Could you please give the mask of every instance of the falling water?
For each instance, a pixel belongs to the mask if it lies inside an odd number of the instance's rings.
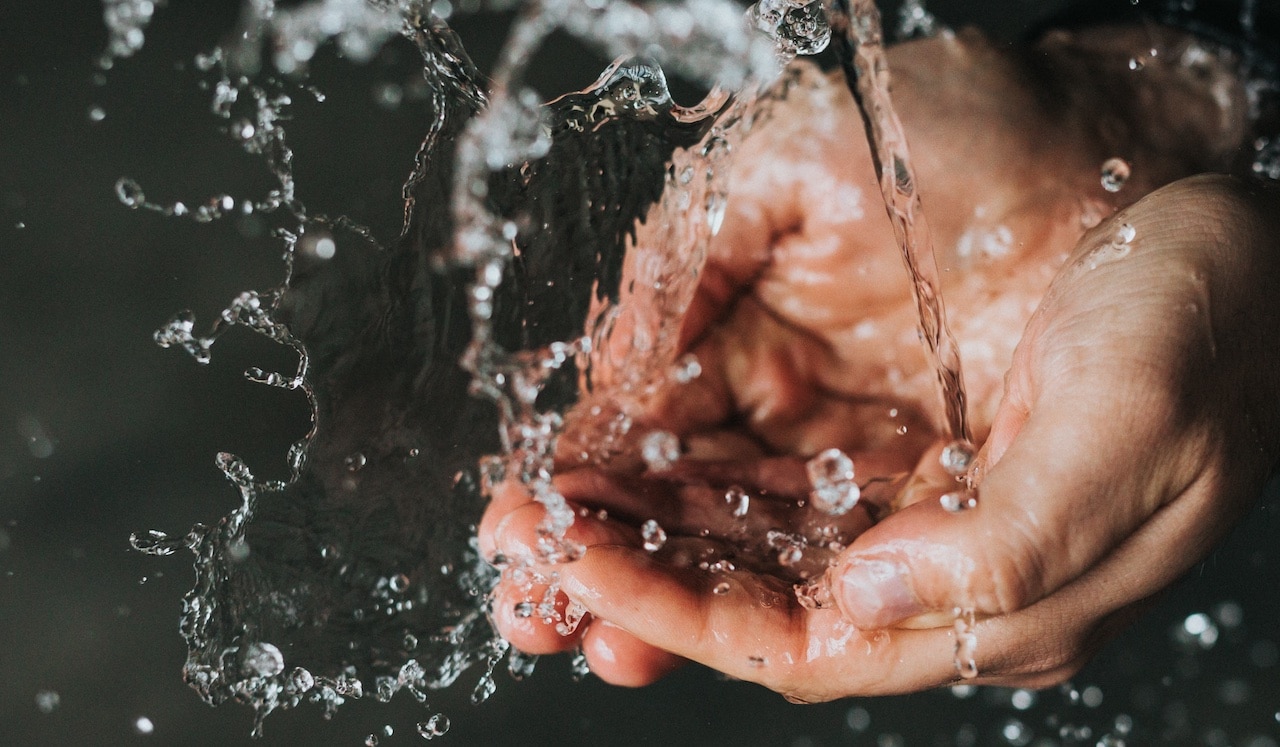
[[[958,346],[948,326],[932,241],[911,162],[905,132],[892,103],[880,15],[873,0],[834,0],[831,5],[832,23],[836,31],[836,48],[850,88],[861,112],[886,207],[910,278],[918,315],[921,336],[938,379],[944,405],[946,429],[951,438],[968,444],[972,439],[966,411],[966,401]]]

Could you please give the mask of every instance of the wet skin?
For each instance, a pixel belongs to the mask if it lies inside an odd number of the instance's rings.
[[[543,591],[507,574],[495,593],[493,620],[515,647],[538,654],[583,647],[593,673],[622,686],[650,683],[688,659],[805,701],[913,691],[956,681],[954,608],[976,610],[978,683],[1039,687],[1065,680],[1162,590],[1206,554],[1257,497],[1280,449],[1280,314],[1270,299],[1280,279],[1280,194],[1255,182],[1225,175],[1240,164],[1240,145],[1251,141],[1243,90],[1226,65],[1175,33],[1152,28],[1049,35],[1033,50],[1001,51],[972,32],[891,49],[895,92],[935,240],[952,327],[960,343],[974,429],[982,447],[973,471],[981,499],[977,510],[949,515],[936,499],[957,484],[937,467],[939,396],[919,343],[905,274],[878,194],[859,120],[842,82],[802,71],[768,123],[753,132],[736,153],[730,207],[683,330],[705,373],[657,400],[644,427],[676,431],[690,453],[669,473],[563,469],[556,487],[583,512],[568,534],[588,547],[581,560],[539,570],[558,574],[564,594],[590,613],[569,636],[514,608]],[[859,508],[836,519],[797,503],[808,491],[803,461],[831,445],[852,455],[859,478],[911,476],[871,483]],[[544,510],[516,485],[498,487],[479,531],[484,552],[529,557]],[[849,546],[807,550],[798,564],[781,564],[764,538],[770,528]],[[834,604],[809,610],[795,601],[794,582],[822,577],[830,583]],[[1117,194],[1101,188],[1099,166],[1116,155],[1133,163],[1133,176]],[[656,554],[643,550],[639,525],[655,519],[671,538]],[[746,517],[734,517],[723,495],[734,484],[753,496]],[[732,557],[734,569],[707,573],[697,562]],[[1148,60],[1138,75],[1127,64],[1137,54]]]

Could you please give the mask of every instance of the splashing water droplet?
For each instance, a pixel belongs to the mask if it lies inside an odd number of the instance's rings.
[[[418,734],[423,738],[429,740],[443,735],[448,732],[451,724],[447,716],[443,714],[435,714],[425,722],[420,722],[417,726]]]
[[[1120,191],[1128,181],[1131,175],[1131,165],[1122,158],[1110,158],[1101,165],[1101,185],[1108,192],[1115,193]]]
[[[664,546],[667,540],[667,534],[663,528],[654,520],[648,520],[643,523],[641,530],[644,549],[648,552],[656,552]]]
[[[784,55],[814,55],[824,50],[830,42],[832,32],[821,0],[760,0],[749,10],[749,16],[756,26],[770,36]]]
[[[691,353],[683,356],[678,360],[673,368],[672,378],[678,383],[683,384],[687,384],[695,380],[701,376],[702,372],[702,368],[697,356]]]
[[[277,675],[284,670],[284,662],[282,652],[272,643],[255,642],[247,645],[243,651],[243,660],[240,671],[249,676],[270,677]]]
[[[145,195],[140,185],[135,181],[126,177],[122,177],[115,183],[115,191],[118,198],[125,206],[135,210],[145,204]]]
[[[809,583],[797,584],[793,587],[796,598],[800,605],[806,609],[815,610],[830,609],[835,607],[835,601],[825,576],[817,580]]]
[[[860,489],[854,480],[855,475],[853,461],[841,450],[832,448],[821,453],[806,463],[806,468],[812,490],[810,498],[815,508],[830,515],[837,516],[845,514],[855,506],[860,498]]]
[[[953,441],[944,448],[940,455],[939,461],[944,470],[951,476],[959,478],[965,476],[972,465],[975,454],[973,446],[967,442],[959,441]]]
[[[939,498],[939,502],[946,511],[953,514],[959,514],[976,508],[978,504],[978,497],[976,491],[969,489],[949,492],[943,495]]]
[[[36,693],[35,702],[37,709],[43,714],[49,714],[58,709],[61,701],[60,694],[52,690],[42,690]]]
[[[681,457],[681,449],[679,439],[672,433],[664,431],[653,431],[645,436],[641,446],[641,455],[649,471],[661,472],[670,470]]]

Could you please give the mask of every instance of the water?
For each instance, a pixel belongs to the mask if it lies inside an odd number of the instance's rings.
[[[885,52],[879,11],[872,0],[836,0],[832,4],[832,24],[836,32],[836,49],[851,92],[859,106],[885,204],[911,283],[919,320],[921,338],[938,380],[945,413],[945,433],[953,439],[972,443],[958,346],[948,326],[930,231],[922,207],[905,133],[894,108],[890,93],[890,73]]]
[[[178,536],[140,532],[134,547],[158,555],[189,548],[197,557],[197,586],[185,601],[182,627],[190,646],[187,679],[211,704],[241,699],[262,714],[312,701],[330,710],[355,697],[422,699],[472,672],[476,703],[494,692],[494,668],[505,657],[511,672],[527,678],[535,663],[494,638],[485,618],[485,593],[496,577],[467,541],[486,488],[507,476],[522,480],[548,509],[546,558],[575,553],[559,539],[573,517],[550,483],[555,453],[575,454],[579,462],[601,462],[629,447],[633,419],[656,386],[697,379],[699,362],[676,356],[677,321],[694,288],[707,244],[722,220],[734,143],[757,117],[756,88],[776,71],[777,47],[716,25],[739,17],[728,4],[700,2],[646,10],[628,4],[550,3],[518,19],[489,91],[444,23],[421,8],[329,2],[248,16],[256,36],[293,40],[269,61],[255,59],[250,43],[207,56],[214,110],[232,139],[267,163],[277,183],[253,200],[219,194],[185,202],[151,203],[138,182],[123,178],[116,188],[125,206],[209,223],[237,213],[273,214],[292,224],[278,230],[286,267],[278,287],[236,296],[206,333],[191,314],[179,313],[155,337],[208,363],[218,337],[233,327],[247,328],[295,351],[298,366],[287,373],[250,368],[247,378],[304,395],[313,407],[313,427],[287,455],[288,480],[259,482],[244,461],[222,454],[217,461],[241,497],[241,506],[218,523]],[[356,60],[400,33],[414,40],[437,110],[406,185],[402,236],[384,246],[351,220],[312,215],[297,197],[283,125],[295,99],[320,96],[300,82],[256,79],[264,65],[300,75],[323,40],[332,37]],[[887,197],[943,392],[948,428],[958,444],[942,457],[949,472],[962,478],[972,460],[958,355],[949,333],[905,141],[890,107],[876,16],[855,16],[852,57]],[[520,81],[533,49],[558,26],[622,56],[592,87],[541,107]],[[831,33],[808,4],[782,3],[754,15],[780,40],[783,56],[819,49]],[[814,503],[837,515],[859,500],[851,460],[829,454],[814,482]],[[696,107],[679,107],[667,92],[664,68],[721,88]],[[669,469],[681,456],[678,438],[658,432],[641,449],[651,470]],[[804,537],[770,533],[769,543],[784,568],[801,562],[808,547]],[[957,635],[958,672],[975,671],[971,613]],[[571,203],[592,196],[597,210],[580,222],[567,221],[555,194]],[[830,606],[826,587],[801,584],[796,596],[809,607]],[[646,549],[658,551],[667,535],[655,522],[645,526]],[[640,264],[633,287],[618,287],[626,261]],[[569,631],[581,622],[581,610],[569,609],[557,623]],[[745,494],[725,501],[735,515],[750,508]],[[332,13],[360,22],[334,25]]]
[[[134,534],[135,549],[159,556],[187,548],[196,556],[196,586],[185,598],[181,628],[189,648],[184,678],[211,705],[238,699],[256,710],[255,734],[271,711],[313,701],[331,712],[351,698],[390,699],[402,690],[420,701],[478,667],[472,702],[483,702],[494,690],[493,670],[510,648],[489,630],[485,601],[498,572],[480,560],[469,535],[489,488],[502,479],[520,479],[548,510],[537,558],[509,558],[508,572],[526,571],[533,561],[571,561],[582,553],[562,536],[574,516],[550,482],[557,445],[567,429],[584,443],[583,460],[604,460],[621,449],[634,415],[657,385],[698,376],[698,361],[675,356],[680,315],[691,299],[707,246],[724,214],[728,154],[755,117],[752,101],[780,67],[775,42],[750,30],[732,4],[707,0],[653,7],[563,2],[529,7],[514,24],[488,89],[445,22],[423,5],[328,0],[278,9],[266,2],[247,7],[238,41],[196,58],[227,136],[266,165],[275,182],[264,196],[248,199],[219,194],[195,203],[150,201],[140,182],[122,176],[115,189],[124,206],[208,224],[230,215],[271,215],[285,259],[279,286],[239,294],[205,331],[191,312],[179,312],[155,333],[156,342],[210,364],[217,341],[232,328],[246,328],[294,351],[298,366],[289,372],[247,369],[251,381],[302,393],[312,408],[312,426],[287,454],[288,479],[263,482],[241,458],[221,453],[216,461],[240,495],[240,506],[220,521],[174,537],[155,531]],[[301,77],[319,47],[329,41],[358,63],[398,34],[411,39],[421,55],[435,113],[404,188],[405,218],[400,237],[388,246],[349,218],[313,215],[298,197],[284,124],[298,97],[325,98]],[[593,86],[543,106],[520,81],[534,50],[559,27],[620,56]],[[672,101],[660,63],[714,90],[704,102],[686,109]],[[647,453],[656,471],[680,458],[675,436],[659,433]],[[531,611],[572,632],[584,610],[572,606],[561,616],[544,600]],[[566,407],[595,398],[599,408],[585,423],[565,423]],[[639,264],[638,283],[619,288],[624,260]],[[813,32],[800,19],[786,26],[792,36]],[[592,208],[586,215],[561,209],[574,200]],[[524,657],[510,668],[527,675],[535,660]],[[433,718],[428,733],[443,734],[448,722]],[[648,539],[656,550],[665,536],[658,527]],[[661,311],[635,324],[638,309]]]

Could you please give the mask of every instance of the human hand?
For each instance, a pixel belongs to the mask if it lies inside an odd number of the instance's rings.
[[[994,397],[976,397],[979,426],[991,431],[975,470],[980,509],[953,517],[931,500],[946,484],[925,474],[899,503],[913,504],[867,531],[866,513],[827,523],[852,543],[828,573],[839,609],[802,608],[789,587],[797,575],[762,565],[709,575],[688,561],[737,538],[722,516],[724,483],[734,480],[784,500],[751,502],[764,524],[808,532],[814,525],[786,500],[804,492],[798,458],[834,442],[850,449],[861,470],[884,454],[879,470],[920,458],[929,441],[895,444],[868,410],[885,411],[884,402],[840,416],[830,408],[746,407],[730,370],[759,348],[761,323],[719,338],[723,355],[692,409],[702,420],[674,417],[686,434],[714,424],[724,402],[741,407],[764,452],[793,455],[692,479],[622,482],[589,472],[560,479],[566,498],[610,510],[603,522],[584,515],[570,532],[590,547],[583,560],[555,568],[565,592],[596,616],[585,629],[553,641],[546,630],[505,619],[506,597],[495,606],[495,618],[516,644],[558,650],[582,642],[594,671],[611,681],[634,685],[652,680],[684,656],[804,700],[914,690],[955,680],[953,630],[928,626],[950,622],[957,606],[979,614],[977,662],[984,683],[1043,685],[1068,675],[1147,598],[1196,561],[1248,503],[1275,455],[1275,356],[1263,343],[1278,327],[1261,302],[1275,278],[1274,226],[1263,225],[1276,197],[1252,193],[1240,183],[1206,178],[1180,183],[1137,204],[1081,240],[1022,337],[998,409]],[[845,374],[867,357],[843,356],[835,326],[793,324],[789,344],[797,326],[834,352],[827,369],[813,348],[777,358],[805,363],[759,388],[765,403],[790,387],[805,397],[825,369]],[[511,490],[492,505],[481,537],[509,552],[534,535],[537,511]],[[686,567],[642,552],[636,524],[647,515],[672,528]],[[1013,310],[1037,291],[1016,271],[1005,286],[992,285],[989,265],[979,292],[953,294],[952,309],[965,309],[967,298],[1014,298]],[[904,377],[864,376],[853,391],[883,391],[927,412],[928,371],[905,365],[924,378],[916,399],[902,397]],[[798,294],[804,304],[784,305],[797,296],[794,282],[777,284],[779,308],[825,320],[821,293]],[[830,306],[891,329],[892,301],[878,318],[872,298]],[[1070,231],[1043,230],[1043,212],[1039,249],[1014,258],[1043,264]],[[770,299],[769,272],[756,276],[752,299]],[[998,341],[1022,326],[1005,320],[984,337]],[[872,258],[875,250],[854,246],[824,256]],[[1113,244],[1125,223],[1135,230],[1128,249]],[[728,316],[711,314],[724,330],[736,323],[741,303]],[[981,367],[968,378],[998,392]],[[766,249],[773,269],[786,239]],[[747,366],[742,385],[750,387],[760,371]],[[817,415],[795,424],[795,412]],[[825,277],[798,269],[793,277]],[[906,584],[885,592],[896,577]]]

